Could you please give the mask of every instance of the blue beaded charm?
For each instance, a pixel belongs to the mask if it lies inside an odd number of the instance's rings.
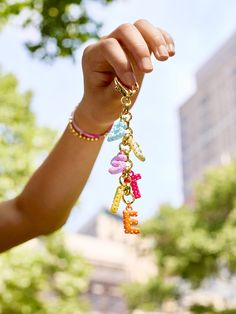
[[[123,121],[119,120],[120,121],[115,122],[110,132],[108,133],[107,140],[110,142],[121,138],[125,135],[125,131],[127,127],[127,123]]]

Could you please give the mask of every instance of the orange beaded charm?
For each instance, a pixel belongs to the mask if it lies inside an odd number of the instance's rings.
[[[140,229],[132,226],[136,226],[138,224],[138,220],[136,219],[131,218],[133,217],[137,217],[137,211],[133,211],[131,205],[127,205],[126,208],[127,209],[123,211],[123,217],[124,227],[125,233],[134,234],[138,234],[140,233]]]

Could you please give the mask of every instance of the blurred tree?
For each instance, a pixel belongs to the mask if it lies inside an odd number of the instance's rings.
[[[222,279],[230,285],[233,281],[233,277],[236,273],[236,167],[236,160],[231,164],[207,172],[203,180],[197,187],[196,192],[195,204],[194,208],[188,208],[186,205],[179,208],[174,208],[168,205],[163,205],[155,216],[143,225],[143,236],[148,237],[153,239],[153,248],[156,258],[156,263],[158,270],[158,274],[157,278],[153,278],[146,284],[142,286],[135,283],[128,287],[128,302],[131,308],[146,308],[149,306],[156,308],[162,306],[164,301],[169,299],[173,299],[177,300],[184,292],[183,287],[199,288],[204,281],[208,279]],[[192,308],[192,313],[229,313],[227,312],[218,312],[211,306],[203,312],[203,307],[196,305]],[[171,289],[165,289],[166,283],[172,283]],[[167,293],[163,295],[163,288]],[[212,307],[212,312],[208,309]],[[229,311],[231,313],[236,313],[236,308],[235,312]],[[156,298],[152,297],[156,294]]]
[[[209,305],[201,305],[193,304],[190,309],[193,314],[236,314],[236,309],[232,309],[218,310],[213,307],[215,306]]]
[[[55,136],[55,132],[48,128],[37,126],[35,116],[31,110],[30,105],[32,94],[30,91],[23,93],[19,92],[18,87],[18,83],[15,77],[11,74],[0,74],[0,154],[1,158],[0,171],[1,182],[0,180],[0,200],[11,197],[12,195],[17,193],[22,187],[32,172],[34,167],[33,161],[41,154],[46,152],[53,143]]]
[[[96,21],[89,15],[87,5],[91,0],[35,0],[0,0],[0,24],[4,25],[13,19],[13,17],[22,28],[28,28],[35,31],[35,40],[31,42],[26,42],[25,44],[29,51],[38,58],[52,61],[57,57],[74,57],[76,49],[90,38],[98,38],[98,32],[102,25],[102,24]],[[96,0],[96,2],[105,5],[116,0]]]
[[[0,255],[0,314],[53,314],[57,313],[64,314],[88,313],[88,307],[84,300],[80,299],[80,294],[87,288],[89,267],[81,257],[67,249],[64,243],[64,239],[63,234],[58,232],[53,235],[42,239],[41,243],[35,243],[34,247],[20,246]]]

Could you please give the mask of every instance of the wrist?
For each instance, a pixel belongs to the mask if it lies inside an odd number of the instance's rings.
[[[76,108],[74,114],[74,118],[75,122],[79,127],[81,129],[85,131],[85,132],[97,134],[102,134],[111,128],[113,122],[106,122],[98,120],[97,118],[92,116],[87,109],[87,107],[82,101]]]

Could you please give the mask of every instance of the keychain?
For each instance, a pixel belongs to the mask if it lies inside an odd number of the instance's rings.
[[[112,214],[116,214],[122,200],[125,205],[125,209],[123,211],[123,220],[125,233],[134,234],[140,234],[140,229],[136,227],[138,225],[138,221],[136,218],[138,215],[137,211],[134,211],[132,205],[136,199],[140,198],[141,196],[137,181],[141,179],[141,175],[133,172],[133,163],[130,157],[131,150],[140,161],[146,161],[139,144],[133,140],[133,131],[130,125],[130,121],[132,120],[132,115],[130,111],[131,105],[131,99],[138,90],[139,88],[138,83],[135,84],[135,88],[131,90],[127,88],[115,77],[114,81],[116,90],[122,94],[121,101],[123,108],[118,121],[113,126],[108,135],[107,140],[110,141],[121,139],[119,146],[119,152],[111,161],[111,166],[109,169],[109,173],[114,174],[120,174],[119,181],[119,186],[118,186],[112,203],[111,210]]]

